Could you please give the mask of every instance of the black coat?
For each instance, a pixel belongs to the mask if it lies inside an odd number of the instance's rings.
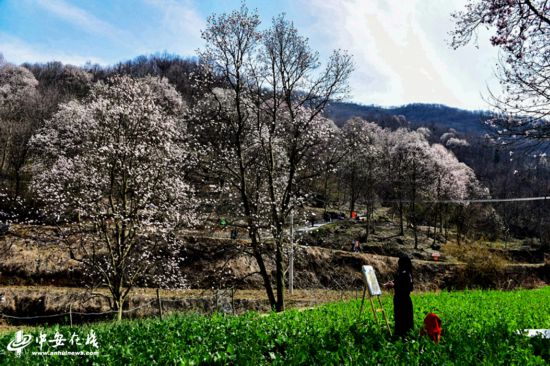
[[[403,336],[413,329],[413,311],[412,302],[410,297],[410,293],[413,289],[412,274],[406,271],[398,272],[394,280],[394,288],[395,292],[393,301],[394,305],[395,334],[399,336]]]

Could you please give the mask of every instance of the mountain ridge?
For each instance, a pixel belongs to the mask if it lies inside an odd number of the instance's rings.
[[[413,103],[400,106],[384,107],[375,105],[365,105],[349,102],[335,102],[328,106],[326,112],[328,117],[334,120],[337,125],[342,126],[349,119],[355,117],[360,117],[370,121],[379,123],[383,127],[394,128],[405,127],[409,126],[414,127],[426,126],[443,130],[452,128],[461,133],[478,135],[486,132],[486,127],[483,123],[494,116],[491,112],[479,110],[471,111],[440,104],[417,103]]]

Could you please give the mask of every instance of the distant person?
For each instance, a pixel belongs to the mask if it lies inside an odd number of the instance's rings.
[[[315,213],[312,213],[310,217],[311,228],[312,227],[314,227],[315,223]]]
[[[393,301],[394,305],[395,334],[400,337],[405,337],[413,328],[413,312],[412,301],[410,297],[410,293],[413,289],[413,282],[412,263],[410,258],[406,255],[402,255],[398,261],[398,269],[396,274],[394,280],[385,284],[385,287],[394,288],[395,292]]]
[[[355,240],[354,242],[354,246],[353,248],[354,252],[358,253],[362,250],[361,249],[360,245],[359,240]]]
[[[9,225],[8,223],[4,223],[0,222],[0,235],[3,235],[8,233],[9,229]]]

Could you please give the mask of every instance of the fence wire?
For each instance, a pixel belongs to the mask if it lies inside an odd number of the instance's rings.
[[[53,314],[43,315],[37,316],[21,317],[10,315],[0,312],[0,316],[11,319],[22,320],[31,320],[53,318],[58,317],[75,315],[92,316],[98,316],[118,313],[118,310],[109,310],[111,311],[99,312],[81,312],[75,311]],[[128,313],[133,312],[151,305],[157,301],[155,299],[137,307],[130,309],[122,310],[123,313]],[[162,300],[162,302],[167,302],[170,300]]]

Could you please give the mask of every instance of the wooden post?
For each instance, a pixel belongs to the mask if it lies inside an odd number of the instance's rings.
[[[235,296],[236,290],[233,286],[231,289],[231,296],[232,312],[234,316],[236,314],[235,305]]]
[[[72,314],[72,304],[69,304],[69,311],[70,323],[70,327],[74,326],[73,325]]]
[[[159,313],[159,317],[162,321],[163,313],[162,308],[162,304],[160,296],[160,289],[158,288],[157,287],[156,292],[157,300]]]

